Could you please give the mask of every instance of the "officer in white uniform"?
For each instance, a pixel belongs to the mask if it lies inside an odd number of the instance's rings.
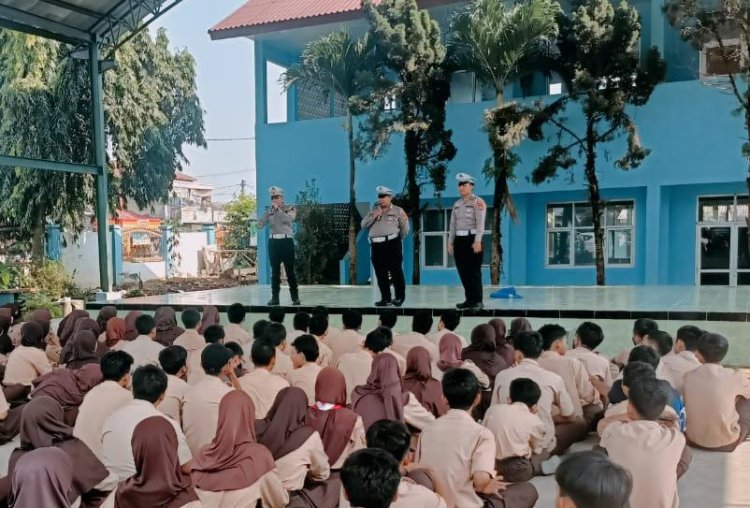
[[[296,208],[292,206],[285,206],[283,198],[284,191],[281,187],[273,186],[269,189],[272,205],[258,222],[258,228],[263,229],[267,223],[270,227],[268,249],[272,272],[272,297],[268,304],[274,306],[279,305],[280,279],[281,266],[283,262],[290,288],[291,297],[293,305],[300,305],[297,280],[294,266],[295,258],[295,249],[292,228],[292,224],[296,217]]]
[[[475,179],[470,175],[463,173],[459,173],[456,178],[461,199],[455,202],[452,209],[450,224],[448,246],[448,254],[455,256],[455,264],[465,292],[465,301],[456,305],[459,310],[479,310],[483,308],[482,276],[481,268],[483,259],[482,240],[484,233],[486,209],[486,204],[482,199],[474,194]]]
[[[368,237],[371,247],[371,257],[382,299],[374,304],[378,306],[384,306],[393,305],[398,307],[403,304],[405,297],[405,281],[402,264],[403,260],[402,245],[402,239],[409,233],[409,224],[407,216],[403,209],[392,204],[393,190],[383,186],[378,186],[376,190],[378,197],[378,203],[368,215],[361,222],[361,228],[369,228]],[[392,280],[395,291],[395,299],[391,301],[391,294],[390,287]]]

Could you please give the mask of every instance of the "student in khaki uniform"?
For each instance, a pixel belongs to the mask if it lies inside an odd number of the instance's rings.
[[[307,396],[309,405],[315,404],[315,386],[318,375],[322,369],[317,363],[319,353],[317,340],[311,335],[306,334],[299,337],[295,340],[291,347],[291,356],[295,369],[289,375],[289,379],[291,386],[301,388]]]
[[[701,364],[696,355],[699,339],[705,332],[698,327],[687,325],[678,329],[673,352],[662,357],[660,363],[660,374],[659,378],[668,381],[672,387],[678,391],[682,392],[684,377],[686,373],[698,368]]]
[[[162,368],[167,374],[168,380],[167,388],[164,398],[157,407],[162,413],[176,421],[182,426],[182,410],[185,394],[189,387],[186,381],[187,371],[186,360],[187,362],[187,353],[185,349],[180,346],[169,346],[162,350],[159,355],[159,361]]]
[[[533,507],[539,497],[535,488],[527,483],[506,484],[496,478],[495,467],[496,450],[494,437],[490,431],[473,420],[472,411],[481,401],[481,387],[475,375],[468,370],[457,368],[446,373],[442,381],[443,391],[450,408],[447,414],[439,418],[425,428],[420,436],[416,453],[416,460],[419,464],[439,470],[455,500],[455,505],[464,508]]]
[[[287,351],[288,345],[286,342],[286,330],[283,324],[271,322],[264,331],[262,339],[265,339],[275,346],[276,350],[276,358],[274,367],[272,372],[288,381],[288,376],[294,369],[293,363]]]
[[[328,317],[317,314],[310,318],[309,334],[316,339],[318,347],[318,356],[316,363],[322,368],[328,367],[332,366],[334,362],[332,349],[326,345],[325,338],[328,332],[329,324]]]
[[[469,343],[464,337],[456,333],[455,330],[460,324],[460,315],[454,310],[446,310],[441,315],[437,325],[437,331],[426,335],[427,339],[431,341],[436,347],[439,347],[440,341],[445,333],[452,333],[458,337],[462,344],[462,349],[468,347]]]
[[[625,469],[615,464],[605,455],[597,451],[592,450],[568,454],[562,461],[556,473],[555,479],[558,486],[555,508],[561,508],[620,507],[628,506],[632,485],[632,477]]]
[[[394,338],[393,350],[397,352],[404,357],[407,357],[409,352],[412,348],[417,346],[425,348],[429,352],[432,363],[436,363],[439,359],[440,355],[438,347],[427,339],[426,336],[432,326],[433,319],[429,310],[419,310],[414,315],[412,319],[412,332],[405,334],[397,334]]]
[[[348,353],[341,356],[337,366],[338,370],[343,374],[346,382],[347,398],[347,403],[350,404],[352,399],[351,394],[355,387],[366,384],[368,378],[370,374],[373,358],[388,347],[389,341],[384,329],[377,328],[368,334],[361,349],[355,353]]]
[[[606,398],[609,390],[613,383],[613,377],[611,372],[609,359],[605,356],[600,354],[595,351],[604,340],[604,336],[603,331],[599,325],[591,322],[584,322],[578,327],[573,344],[573,349],[565,353],[580,360],[586,368],[589,376],[595,376],[605,384],[600,386],[595,385],[601,397]]]
[[[658,324],[656,321],[646,318],[640,318],[635,320],[632,332],[632,339],[633,346],[637,346],[641,344],[643,338],[653,331],[658,330]],[[612,362],[620,371],[627,364],[629,355],[632,348],[627,348],[612,358]]]
[[[721,366],[720,363],[727,354],[729,345],[727,339],[719,334],[707,333],[700,338],[696,355],[702,365],[684,375],[684,390],[686,410],[688,416],[687,437],[692,445],[705,449],[726,452],[731,452],[750,435],[750,380],[740,372]]]
[[[607,452],[611,460],[628,470],[633,478],[633,486],[630,498],[631,506],[636,507],[663,508],[674,508],[679,506],[677,491],[677,469],[687,441],[676,425],[665,426],[658,421],[667,404],[668,394],[664,381],[646,378],[635,382],[630,388],[627,412],[631,421],[627,422],[611,422],[602,432],[601,445]]]
[[[352,508],[386,508],[391,506],[396,499],[401,480],[398,462],[387,452],[383,450],[366,448],[353,453],[345,462],[341,470],[342,494]]]
[[[254,369],[239,379],[240,388],[248,394],[253,401],[256,411],[256,418],[261,419],[265,418],[280,391],[289,386],[288,381],[281,377],[272,373],[276,360],[277,351],[271,342],[266,339],[256,339],[253,343],[251,351],[251,358],[254,365]]]
[[[245,307],[240,303],[234,303],[228,308],[227,313],[229,324],[224,326],[225,336],[225,342],[234,342],[244,347],[249,345],[251,341],[251,334],[246,330],[242,326],[245,321],[246,313]]]
[[[359,332],[362,325],[362,314],[354,310],[348,309],[342,313],[343,330],[335,333],[327,333],[323,341],[332,350],[332,361],[333,365],[337,364],[343,355],[351,353],[356,353],[360,351],[365,339]]]

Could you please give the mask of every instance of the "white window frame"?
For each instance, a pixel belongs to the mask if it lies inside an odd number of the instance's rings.
[[[421,244],[420,265],[422,270],[438,270],[453,269],[454,267],[448,265],[448,258],[447,249],[449,234],[450,223],[449,212],[452,212],[452,208],[447,207],[439,208],[426,208],[422,213]],[[442,237],[443,265],[432,265],[428,266],[425,264],[426,246],[425,237]],[[445,224],[443,232],[434,231],[428,232],[425,231],[425,213],[434,211],[441,211],[444,215]],[[487,235],[491,235],[491,229],[484,229],[483,238]],[[487,214],[491,213],[492,207],[486,207]],[[489,263],[483,263],[481,267],[488,267]]]
[[[575,265],[575,229],[593,230],[593,226],[589,226],[576,228],[574,223],[575,215],[575,206],[590,206],[589,202],[575,201],[551,202],[545,205],[544,222],[545,248],[544,253],[545,269],[588,269],[595,268],[595,262],[590,265]],[[604,254],[605,268],[631,268],[635,267],[636,245],[636,205],[634,199],[613,199],[606,203],[602,220],[606,222],[606,210],[610,203],[615,204],[632,204],[632,225],[616,225],[610,226],[602,224],[604,231]],[[631,230],[631,250],[630,263],[620,264],[622,263],[610,264],[608,260],[609,244],[609,231]],[[551,232],[569,232],[569,256],[570,260],[568,264],[549,264],[549,237]],[[547,223],[547,212],[550,207],[571,205],[571,225],[564,227],[550,227]]]
[[[740,199],[749,199],[747,194],[709,194],[696,196],[696,211],[695,282],[695,286],[701,286],[701,274],[706,273],[727,273],[729,282],[727,286],[719,285],[714,287],[738,287],[738,274],[750,272],[750,270],[738,267],[735,249],[738,241],[746,241],[739,237],[739,230],[746,226],[745,218],[737,218],[736,210]],[[702,228],[730,228],[730,263],[727,269],[702,269],[701,264],[701,232]],[[701,200],[710,198],[732,199],[732,210],[727,212],[727,220],[705,221],[701,220]]]
[[[706,50],[718,48],[720,44],[715,40],[704,43],[700,52],[699,75],[701,79],[709,81],[714,80],[721,80],[727,77],[727,75],[707,74],[707,54]],[[739,46],[741,49],[741,59],[744,61],[748,56],[748,49],[746,43],[739,38],[730,38],[722,41],[725,47],[732,46]]]

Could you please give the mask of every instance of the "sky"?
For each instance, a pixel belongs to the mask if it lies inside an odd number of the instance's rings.
[[[207,30],[243,4],[247,0],[185,0],[152,24],[151,31],[162,27],[166,28],[173,49],[187,49],[196,60],[198,93],[204,111],[205,135],[208,141],[208,149],[187,146],[185,152],[190,164],[182,169],[187,173],[196,177],[203,183],[214,185],[214,202],[227,202],[240,191],[240,185],[243,178],[247,183],[246,191],[255,194],[255,145],[254,136],[255,112],[253,51],[252,41],[246,38],[211,41]]]

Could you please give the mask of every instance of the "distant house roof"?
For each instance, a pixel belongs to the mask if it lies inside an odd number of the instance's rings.
[[[245,4],[209,30],[212,40],[248,36],[291,29],[320,24],[350,20],[361,16],[361,0],[248,0]],[[428,7],[455,3],[459,0],[419,0],[420,7]],[[373,0],[376,5],[381,0]]]
[[[178,181],[192,182],[196,181],[196,178],[189,175],[185,173],[180,171],[176,171],[175,174],[175,180]]]

